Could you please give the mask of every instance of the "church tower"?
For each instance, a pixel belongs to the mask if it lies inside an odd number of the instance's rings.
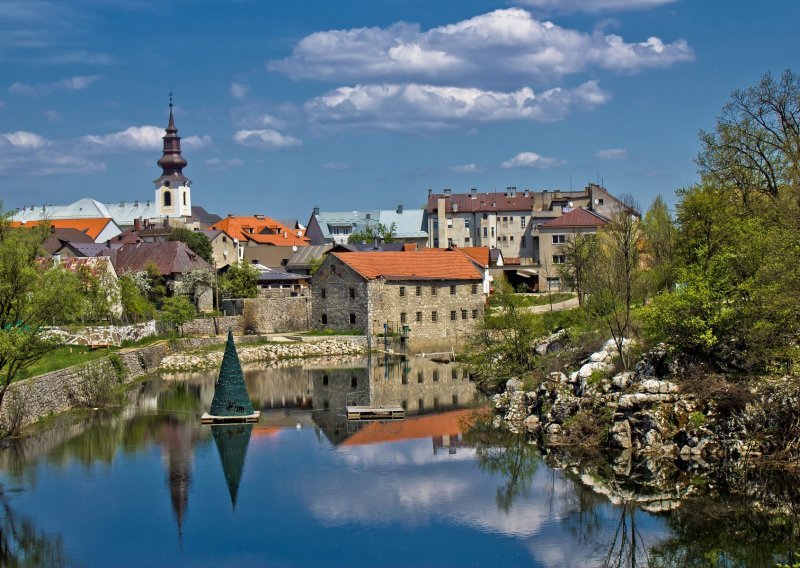
[[[185,177],[182,170],[187,166],[187,161],[181,155],[180,137],[174,123],[172,95],[170,92],[169,108],[170,106],[169,120],[165,136],[163,136],[163,155],[157,162],[158,166],[162,168],[162,175],[154,181],[155,187],[155,203],[158,217],[191,217],[191,196],[190,187],[191,181]]]

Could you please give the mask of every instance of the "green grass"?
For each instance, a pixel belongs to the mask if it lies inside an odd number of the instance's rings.
[[[530,295],[516,294],[516,297],[519,301],[521,305],[529,307],[548,305],[551,303],[556,304],[576,297],[575,293],[556,292],[549,295],[545,293],[544,294]],[[497,296],[490,296],[489,301],[490,305],[496,305],[497,300]]]
[[[92,350],[88,347],[82,346],[65,346],[51,352],[24,369],[16,376],[15,380],[20,380],[46,373],[62,369],[75,365],[82,364],[97,360],[106,356],[116,351],[116,348],[108,349],[103,348]]]

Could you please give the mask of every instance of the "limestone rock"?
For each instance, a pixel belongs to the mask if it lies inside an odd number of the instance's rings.
[[[611,437],[610,442],[612,447],[618,449],[630,449],[632,445],[631,434],[631,426],[629,420],[622,420],[614,424],[611,429]]]

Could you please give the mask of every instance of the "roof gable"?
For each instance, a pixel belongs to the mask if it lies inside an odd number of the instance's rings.
[[[597,228],[606,225],[608,221],[602,216],[596,213],[583,208],[575,208],[561,216],[550,220],[541,224],[540,228]]]

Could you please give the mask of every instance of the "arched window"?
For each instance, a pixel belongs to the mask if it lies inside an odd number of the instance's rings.
[[[183,194],[183,205],[186,206],[187,204],[187,192],[184,191]]]
[[[166,207],[171,207],[172,204],[171,193],[172,192],[166,191],[163,194],[163,206]]]

